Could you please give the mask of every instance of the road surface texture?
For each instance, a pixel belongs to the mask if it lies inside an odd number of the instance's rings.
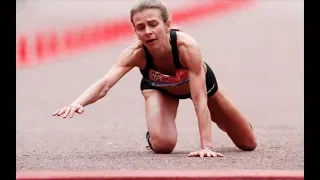
[[[211,169],[249,169],[300,170],[304,169],[303,112],[303,0],[270,0],[266,1],[258,1],[244,9],[213,17],[209,16],[198,21],[181,25],[182,29],[193,36],[200,44],[204,60],[212,67],[217,77],[228,89],[234,101],[251,122],[258,139],[258,148],[252,152],[244,152],[236,148],[228,136],[213,124],[213,146],[216,151],[224,154],[225,158],[188,158],[186,154],[199,148],[199,139],[197,121],[191,100],[181,100],[176,120],[178,133],[178,144],[171,155],[156,154],[146,149],[147,143],[145,139],[146,127],[144,112],[144,102],[139,87],[141,76],[136,68],[130,72],[113,88],[103,100],[87,107],[85,113],[72,119],[65,119],[50,116],[54,111],[73,101],[91,84],[103,75],[113,65],[122,49],[128,45],[131,40],[123,41],[75,54],[62,57],[60,61],[53,62],[25,69],[17,70],[17,152],[16,159],[17,171],[26,170],[75,170],[79,171],[108,170]],[[71,19],[63,18],[63,12],[48,13],[48,19],[57,14],[61,16],[51,22],[57,25],[61,19],[61,25],[70,23]],[[31,14],[24,12],[23,17],[29,16],[36,19],[37,10]],[[33,28],[27,27],[28,23],[21,23],[20,27],[31,31]],[[79,21],[86,16],[80,16],[80,9],[74,21]],[[119,14],[128,13],[119,6],[113,6],[119,9]],[[98,13],[89,18],[102,18]],[[20,6],[30,7],[30,2]],[[39,18],[32,23],[46,20]],[[46,27],[44,23],[39,23],[39,27]],[[42,10],[39,4],[38,11]]]

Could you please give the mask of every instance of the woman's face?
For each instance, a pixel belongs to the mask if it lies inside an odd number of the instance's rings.
[[[132,18],[136,34],[138,37],[146,47],[151,49],[155,49],[167,43],[166,41],[168,41],[167,34],[169,32],[170,28],[170,24],[169,22],[165,23],[164,22],[161,16],[161,13],[159,9],[146,9],[144,10],[136,13]]]

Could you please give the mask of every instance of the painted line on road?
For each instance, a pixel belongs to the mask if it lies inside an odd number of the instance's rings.
[[[260,180],[262,179],[267,180],[304,180],[304,170],[253,170],[198,170],[190,171],[192,170],[161,170],[145,171],[123,170],[117,171],[107,171],[85,172],[81,171],[77,172],[73,172],[69,171],[63,172],[51,171],[17,172],[16,180],[85,180],[115,180],[144,179],[153,180],[158,179],[164,180],[197,179],[201,180],[205,179],[226,180],[237,180],[241,179]]]

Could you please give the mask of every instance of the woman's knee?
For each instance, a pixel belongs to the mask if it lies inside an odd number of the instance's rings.
[[[240,143],[238,142],[237,144],[235,141],[235,145],[240,149],[246,151],[251,151],[255,150],[257,146],[257,142],[255,137],[253,134],[251,137],[246,139],[247,140],[242,140],[242,142]],[[223,131],[227,133],[227,131],[225,127],[222,123],[217,123],[217,126]],[[251,128],[252,130],[252,127]]]
[[[255,150],[257,146],[257,142],[256,139],[249,139],[244,142],[245,143],[240,144],[236,144],[236,146],[240,149],[244,151],[251,151]]]
[[[174,149],[176,145],[177,139],[176,135],[170,135],[163,133],[159,133],[155,132],[150,134],[150,139],[152,146],[153,151],[156,153],[162,153],[167,154],[171,153]]]

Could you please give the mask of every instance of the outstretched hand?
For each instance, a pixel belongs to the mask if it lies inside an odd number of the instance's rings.
[[[53,113],[53,116],[59,116],[63,115],[63,118],[65,118],[69,116],[69,118],[72,118],[74,115],[74,113],[82,114],[84,111],[84,107],[80,104],[71,104],[67,106],[61,109],[60,109]]]
[[[224,155],[220,153],[215,152],[208,148],[205,148],[200,150],[192,152],[187,156],[190,157],[224,157]]]

